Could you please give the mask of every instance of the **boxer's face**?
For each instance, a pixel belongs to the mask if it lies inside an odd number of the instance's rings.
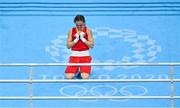
[[[78,30],[82,31],[84,26],[84,22],[82,21],[76,21],[76,23],[75,23]]]

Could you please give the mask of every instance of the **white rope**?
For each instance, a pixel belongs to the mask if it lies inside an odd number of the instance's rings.
[[[72,100],[83,99],[87,99],[85,100],[90,99],[171,99],[171,96],[37,96],[39,97],[33,96],[32,99],[35,100],[52,100],[56,99],[61,100]],[[13,96],[9,97],[0,97],[0,100],[28,100],[31,98],[29,97],[24,97],[16,96]],[[180,96],[174,96],[174,99],[180,99]]]
[[[0,66],[70,66],[68,65],[75,66],[173,66],[171,65],[176,66],[180,66],[180,63],[10,63],[6,64],[6,63],[4,64],[0,64]]]
[[[100,83],[104,82],[115,83],[120,82],[118,83],[125,82],[171,82],[171,79],[95,79],[81,80],[82,79],[74,80],[69,80],[64,79],[60,80],[0,80],[0,83],[79,83],[77,82],[82,83],[87,83],[85,82],[92,83]],[[180,79],[174,79],[174,82],[180,82]]]

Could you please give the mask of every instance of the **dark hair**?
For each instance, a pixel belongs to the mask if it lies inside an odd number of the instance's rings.
[[[85,17],[82,15],[76,15],[74,19],[74,23],[77,21],[83,21],[85,24]]]

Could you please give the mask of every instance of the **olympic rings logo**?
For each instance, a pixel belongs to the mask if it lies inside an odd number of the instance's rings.
[[[96,85],[92,87],[86,87],[83,85],[70,85],[62,87],[59,90],[59,92],[61,96],[141,96],[147,94],[148,90],[144,87],[139,85],[127,85],[120,87],[119,87],[116,85],[111,85],[105,84],[107,85]],[[118,100],[108,99],[111,101],[126,101],[129,99],[124,99]],[[81,101],[87,101],[85,102],[97,101],[97,99],[93,99],[95,100],[78,100]]]

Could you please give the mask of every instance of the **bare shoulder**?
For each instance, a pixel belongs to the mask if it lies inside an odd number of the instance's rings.
[[[92,30],[89,28],[87,28],[87,32],[92,33]]]
[[[68,30],[68,34],[71,34],[72,32],[72,28]]]
[[[72,32],[72,28],[68,30],[68,33]]]

